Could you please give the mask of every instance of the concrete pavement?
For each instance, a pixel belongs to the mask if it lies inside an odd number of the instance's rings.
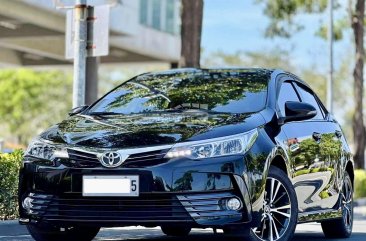
[[[102,241],[136,241],[140,240],[147,241],[152,240],[157,241],[161,240],[163,241],[168,240],[183,241],[210,241],[215,238],[220,238],[223,240],[222,234],[219,230],[218,237],[213,235],[212,229],[200,230],[202,229],[194,229],[188,237],[182,238],[173,238],[165,236],[160,230],[160,228],[127,227],[123,228],[116,228],[102,229],[95,240]],[[0,241],[31,241],[32,239],[26,230],[24,226],[18,225],[16,221],[11,221],[9,222],[0,222]],[[317,241],[328,240],[325,239],[319,223],[310,223],[308,224],[304,224],[298,225],[293,241],[309,241],[307,240]],[[353,235],[347,241],[366,241],[366,207],[355,207],[355,219],[353,231]]]

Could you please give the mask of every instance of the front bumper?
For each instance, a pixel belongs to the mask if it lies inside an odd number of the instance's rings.
[[[239,223],[247,221],[244,212],[222,210],[219,203],[221,199],[236,196],[228,192],[220,192],[222,193],[178,195],[166,194],[144,194],[136,198],[85,198],[78,196],[69,196],[59,197],[50,195],[38,194],[31,194],[33,207],[32,206],[30,214],[21,217],[22,219],[26,218],[32,220],[71,226],[77,224],[82,225],[111,226],[129,226],[133,225],[156,226],[167,224],[182,225],[188,225],[193,227],[202,225],[219,226],[231,223]]]
[[[251,222],[251,207],[248,189],[242,177],[237,174],[242,173],[243,157],[226,157],[217,160],[189,161],[175,161],[145,168],[117,168],[113,169],[99,168],[73,168],[62,166],[44,166],[34,163],[27,163],[21,171],[19,191],[20,220],[34,222],[45,222],[57,225],[87,225],[108,227],[115,226],[129,226],[133,225],[152,226],[158,226],[166,224],[173,225],[184,225],[194,227],[219,227]],[[82,197],[82,175],[139,175],[140,179],[139,187],[140,193],[139,197]],[[237,211],[227,210],[222,201],[232,197],[238,197],[243,203],[242,208]],[[32,200],[32,207],[26,211],[22,206],[22,201],[29,196]]]

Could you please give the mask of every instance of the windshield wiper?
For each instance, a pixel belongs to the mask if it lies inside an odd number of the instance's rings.
[[[131,81],[130,83],[132,83],[136,85],[146,89],[152,93],[157,96],[160,96],[164,98],[170,103],[171,101],[168,96],[164,93],[155,89],[140,83]]]

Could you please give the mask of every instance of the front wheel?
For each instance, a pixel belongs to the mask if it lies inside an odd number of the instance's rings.
[[[298,215],[298,207],[297,200],[294,188],[286,173],[275,167],[271,167],[266,182],[262,217],[259,226],[250,230],[249,236],[252,241],[286,241],[291,239],[295,231]]]
[[[325,221],[321,222],[322,227],[324,235],[328,238],[347,238],[351,236],[353,225],[353,187],[351,179],[348,173],[346,172],[343,186],[341,196],[342,218],[338,219]]]
[[[28,231],[35,241],[91,241],[99,232],[100,228],[94,227],[73,227],[65,228],[61,230],[60,228],[48,225],[37,224],[28,224],[27,227]]]

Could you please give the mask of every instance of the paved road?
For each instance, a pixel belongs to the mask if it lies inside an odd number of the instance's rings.
[[[151,240],[156,241],[164,241],[168,240],[183,241],[210,241],[213,239],[220,238],[220,240],[224,240],[222,235],[219,231],[218,236],[214,236],[211,229],[204,230],[196,229],[193,230],[188,238],[175,238],[173,239],[163,235],[159,228],[128,227],[129,228],[120,228],[102,229],[95,240],[100,241],[147,241]],[[18,225],[16,222],[0,222],[0,241],[31,241],[32,239],[23,226]],[[307,224],[298,225],[293,241],[318,241],[327,240],[324,237],[319,224],[315,223],[311,223]],[[347,241],[366,241],[366,208],[355,208],[355,220],[353,234]]]

